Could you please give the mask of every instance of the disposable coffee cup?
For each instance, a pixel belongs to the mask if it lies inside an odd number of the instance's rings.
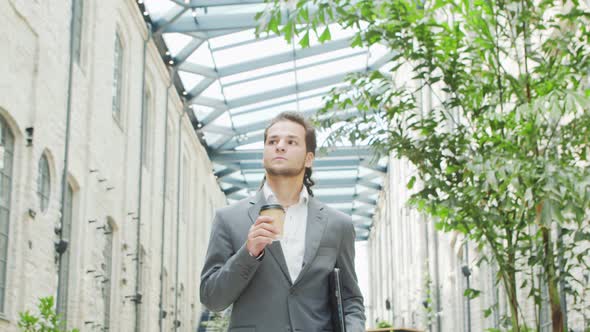
[[[276,238],[278,240],[282,239],[283,235],[284,225],[285,210],[283,208],[280,204],[268,204],[262,206],[260,210],[260,216],[271,216],[274,220],[270,223],[278,229],[278,234]]]

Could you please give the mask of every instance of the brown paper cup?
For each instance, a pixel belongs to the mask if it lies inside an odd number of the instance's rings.
[[[280,204],[270,204],[261,206],[260,215],[263,216],[270,216],[275,220],[271,224],[278,228],[279,232],[276,238],[278,240],[282,239],[283,237],[284,224],[285,212],[283,208]]]

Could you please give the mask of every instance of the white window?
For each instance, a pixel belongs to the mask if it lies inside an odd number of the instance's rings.
[[[49,162],[46,155],[44,153],[39,161],[38,170],[37,195],[39,200],[40,208],[41,212],[45,212],[48,208],[50,197],[50,177]]]
[[[151,99],[151,95],[150,90],[146,89],[144,96],[142,116],[141,118],[142,122],[142,143],[141,141],[143,151],[142,158],[142,165],[149,169],[151,157],[152,133],[151,126],[152,128]]]
[[[115,37],[114,56],[113,78],[113,82],[112,111],[114,117],[117,121],[121,121],[121,107],[123,76],[123,46],[118,32]]]
[[[0,312],[5,312],[4,302],[5,302],[8,247],[10,216],[10,209],[12,185],[12,173],[14,150],[14,137],[7,124],[4,119],[0,117],[0,196]]]

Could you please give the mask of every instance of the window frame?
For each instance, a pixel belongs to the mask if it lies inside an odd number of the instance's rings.
[[[124,79],[125,59],[125,49],[121,32],[118,29],[115,33],[115,38],[113,52],[112,92],[111,107],[111,112],[114,120],[122,127],[123,122],[123,92],[125,77]]]
[[[49,207],[51,200],[51,191],[52,187],[51,182],[52,178],[49,159],[46,153],[43,153],[40,158],[38,163],[37,184],[37,190],[36,190],[40,212],[42,213],[46,213]]]
[[[0,248],[0,265],[3,265],[3,272],[0,268],[0,317],[5,317],[7,310],[7,305],[6,293],[8,278],[8,265],[10,238],[11,210],[13,190],[13,186],[15,145],[16,138],[12,129],[9,125],[7,120],[0,113],[0,144],[3,148],[3,166],[0,170],[0,186],[4,185],[5,179],[8,183],[7,197],[4,200],[0,195],[0,212],[6,210],[4,224],[0,213],[0,237],[5,237],[5,244],[4,248]],[[8,170],[6,173],[7,166],[6,159],[9,158]],[[0,192],[3,193],[6,191],[2,190]],[[6,146],[10,147],[7,150]],[[8,144],[5,143],[9,140]]]

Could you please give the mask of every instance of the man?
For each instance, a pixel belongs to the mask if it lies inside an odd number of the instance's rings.
[[[354,265],[354,247],[355,231],[350,217],[325,205],[313,198],[311,175],[316,146],[315,130],[300,114],[285,111],[273,119],[264,134],[263,164],[265,169],[265,182],[254,198],[244,200],[218,210],[216,214],[204,267],[201,276],[200,297],[203,304],[213,311],[221,311],[233,304],[229,332],[332,331],[329,280],[329,274],[336,267],[341,269],[342,296],[347,332],[357,332],[364,331],[365,318],[363,300],[357,281]],[[268,203],[280,203],[286,211],[283,237],[279,241],[275,240],[279,230],[270,223],[274,220],[268,216],[259,216],[260,207]]]

